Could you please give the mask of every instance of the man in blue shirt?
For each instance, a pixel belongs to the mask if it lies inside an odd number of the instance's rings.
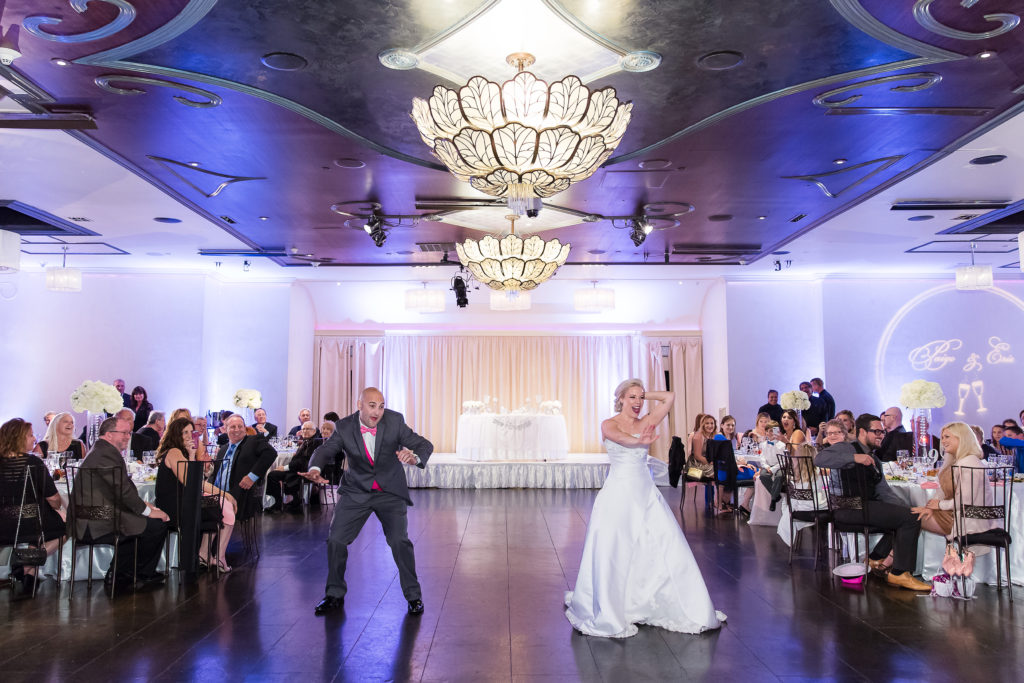
[[[1024,472],[1024,432],[1018,427],[1010,426],[1004,428],[1004,436],[999,440],[999,444],[1003,447],[1012,449],[1015,456],[1015,470],[1019,473]]]

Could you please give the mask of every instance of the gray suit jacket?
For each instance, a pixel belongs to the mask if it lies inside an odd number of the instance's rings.
[[[404,418],[400,413],[386,409],[378,423],[372,465],[366,456],[365,445],[361,432],[358,411],[338,421],[335,431],[329,439],[314,452],[310,459],[310,468],[320,468],[347,458],[348,469],[340,486],[342,491],[358,500],[368,498],[375,480],[382,490],[400,497],[412,506],[404,469],[397,456],[397,451],[404,447],[413,451],[421,460],[417,467],[424,468],[429,457],[433,451],[433,445],[406,425]]]
[[[112,505],[117,494],[115,487],[120,487],[121,501],[118,529],[122,535],[138,535],[144,531],[147,523],[143,513],[147,508],[128,472],[120,452],[106,440],[100,438],[87,455],[75,480],[72,491],[72,505],[95,507]],[[82,539],[87,529],[93,539],[115,532],[114,519],[83,520],[76,516],[74,532]],[[89,472],[98,468],[103,468],[103,472]],[[111,468],[119,469],[121,474],[116,474]]]
[[[857,464],[854,457],[857,452],[865,452],[858,442],[844,442],[823,448],[814,458],[814,464],[819,467],[834,469],[844,469],[851,468]],[[883,476],[881,480],[875,487],[875,493],[880,501],[892,504],[907,507],[907,503],[894,493]],[[870,453],[876,468],[879,472],[884,474],[880,460],[874,453]]]

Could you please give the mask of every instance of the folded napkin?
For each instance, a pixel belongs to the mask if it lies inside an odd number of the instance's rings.
[[[924,482],[920,484],[922,489],[936,489],[941,488],[937,482]]]

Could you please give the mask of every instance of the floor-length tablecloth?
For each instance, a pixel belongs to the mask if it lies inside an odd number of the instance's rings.
[[[532,414],[486,414],[464,414],[459,417],[456,442],[456,454],[459,458],[476,461],[501,461],[514,460],[531,461],[562,460],[568,456],[568,440],[565,420],[562,415]]]

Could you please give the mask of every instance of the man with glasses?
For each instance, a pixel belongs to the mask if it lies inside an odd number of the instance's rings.
[[[865,483],[870,489],[863,492],[866,502],[866,520],[871,526],[888,531],[870,553],[869,564],[874,571],[884,573],[890,552],[894,555],[887,579],[889,584],[914,591],[931,591],[931,585],[914,577],[912,572],[916,566],[920,521],[903,501],[891,490],[882,473],[881,461],[873,454],[886,432],[879,417],[869,414],[862,414],[856,420],[856,442],[835,442],[819,452],[814,461],[818,467],[841,470],[851,470],[863,466]],[[835,514],[838,521],[856,523],[863,519],[861,510],[836,510]],[[826,425],[826,439],[832,441],[834,436],[843,434],[841,429],[832,421]]]
[[[140,586],[161,583],[165,576],[156,570],[164,544],[168,515],[152,504],[142,500],[134,483],[129,475],[121,453],[129,444],[132,434],[132,421],[117,416],[108,418],[101,423],[97,441],[84,460],[72,488],[72,506],[79,509],[98,508],[120,504],[117,529],[113,516],[101,519],[81,519],[76,514],[74,532],[79,539],[113,543],[115,532],[120,535],[117,556],[117,565],[109,567],[105,579],[105,585],[109,590],[116,582],[119,587],[132,587],[133,569],[137,561],[137,574]],[[115,494],[115,486],[120,488]]]

